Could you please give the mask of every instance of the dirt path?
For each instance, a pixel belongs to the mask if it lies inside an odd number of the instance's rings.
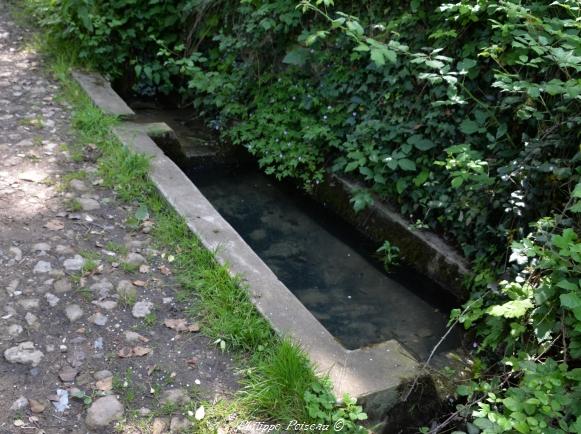
[[[178,289],[172,278],[170,258],[154,247],[147,226],[132,231],[124,222],[135,213],[135,207],[120,206],[112,191],[101,187],[92,150],[88,149],[81,158],[71,158],[66,145],[72,143],[69,108],[57,99],[58,86],[43,70],[39,56],[24,49],[24,31],[11,21],[6,0],[0,0],[0,409],[0,433],[61,433],[114,432],[113,422],[135,414],[147,415],[144,431],[126,428],[123,432],[153,432],[157,408],[190,401],[190,414],[182,407],[155,421],[159,433],[190,425],[197,397],[211,400],[231,393],[237,386],[230,359],[196,331],[179,333],[163,324],[165,320],[186,318],[175,298]]]

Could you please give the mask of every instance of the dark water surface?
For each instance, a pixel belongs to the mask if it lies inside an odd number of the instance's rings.
[[[352,228],[340,221],[321,206],[298,192],[273,180],[255,169],[213,169],[209,170],[191,170],[188,175],[208,199],[282,281],[340,342],[349,350],[395,338],[420,359],[426,359],[433,347],[444,333],[449,310],[453,302],[442,289],[426,278],[410,270],[397,269],[387,274],[373,255],[377,246],[370,244]],[[457,335],[451,335],[439,350],[457,348],[459,339]]]

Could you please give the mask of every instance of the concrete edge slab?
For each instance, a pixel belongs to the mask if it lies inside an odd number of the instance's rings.
[[[135,117],[135,113],[125,102],[112,88],[109,82],[100,75],[101,74],[77,71],[73,71],[72,75],[75,80],[91,98],[94,104],[102,110],[105,114],[119,117],[125,119],[129,119]]]

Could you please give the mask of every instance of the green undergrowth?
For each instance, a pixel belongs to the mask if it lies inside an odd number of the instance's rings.
[[[201,320],[202,330],[218,347],[235,355],[245,375],[242,381],[244,387],[231,402],[208,404],[207,418],[194,424],[194,432],[214,432],[233,411],[242,417],[286,423],[293,419],[308,422],[330,422],[346,412],[334,402],[324,403],[327,413],[314,411],[312,390],[326,390],[326,396],[332,396],[330,383],[315,374],[312,364],[300,347],[276,335],[267,322],[256,310],[249,298],[241,278],[231,275],[226,265],[219,264],[212,253],[203,247],[200,242],[191,232],[182,218],[176,214],[159,194],[148,178],[149,160],[146,156],[134,153],[121,145],[110,130],[119,121],[102,113],[71,78],[69,72],[72,66],[79,63],[71,49],[51,44],[50,38],[35,46],[48,57],[50,70],[60,82],[63,100],[72,106],[72,122],[77,140],[67,148],[70,154],[81,155],[86,146],[96,146],[101,152],[98,162],[99,173],[103,180],[103,185],[114,190],[119,200],[145,209],[155,224],[152,234],[158,247],[174,256],[173,271],[182,288],[178,295],[191,315]],[[358,432],[361,428],[352,423],[347,425],[343,432]],[[357,405],[355,415],[361,420],[367,418]],[[53,53],[70,53],[65,56]]]

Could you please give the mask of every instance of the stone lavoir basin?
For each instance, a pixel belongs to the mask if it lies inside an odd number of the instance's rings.
[[[203,194],[277,276],[343,346],[352,350],[392,339],[397,340],[419,360],[426,360],[432,349],[445,332],[451,300],[442,289],[410,268],[396,267],[387,274],[374,253],[377,248],[321,206],[287,185],[282,184],[251,167],[186,170],[186,173]],[[457,336],[451,334],[440,347],[440,352],[457,347]]]
[[[168,202],[185,220],[191,230],[207,248],[215,252],[217,260],[228,265],[231,272],[243,278],[251,300],[279,334],[288,336],[302,347],[320,372],[329,375],[337,397],[346,392],[362,401],[370,417],[378,419],[397,403],[401,385],[414,379],[422,361],[426,360],[446,330],[448,313],[455,300],[448,292],[412,268],[400,267],[386,272],[375,252],[378,243],[371,243],[351,226],[291,185],[280,183],[263,174],[244,158],[230,156],[211,141],[211,136],[197,124],[189,122],[183,112],[148,110],[136,114],[101,77],[76,72],[75,78],[96,104],[106,113],[117,115],[126,120],[112,130],[122,143],[135,151],[151,156],[151,180]],[[438,348],[438,353],[453,349],[459,345],[459,336],[453,331]],[[438,250],[438,243],[426,243],[426,251]]]

